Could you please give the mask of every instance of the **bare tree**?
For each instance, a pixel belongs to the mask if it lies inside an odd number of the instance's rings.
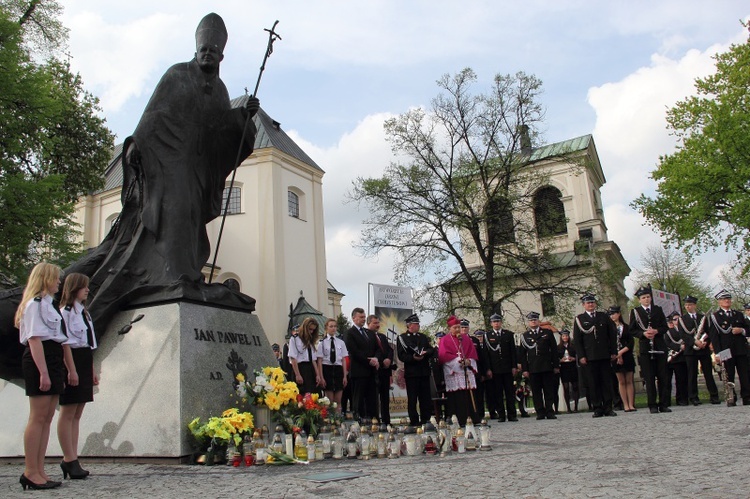
[[[701,277],[702,272],[699,264],[692,261],[681,251],[672,247],[650,246],[641,255],[641,268],[635,270],[634,277],[639,284],[650,283],[654,287],[668,292],[677,294],[682,298],[689,294],[698,298],[701,303],[706,304],[711,302],[711,288],[702,282]]]
[[[582,279],[591,275],[591,266],[596,259],[590,253],[569,266],[544,238],[566,224],[565,215],[535,204],[535,194],[549,182],[549,175],[531,158],[532,144],[544,119],[544,112],[539,100],[543,84],[536,77],[520,72],[514,75],[496,75],[489,92],[477,94],[471,90],[477,75],[468,68],[452,76],[446,74],[437,83],[441,91],[429,109],[414,109],[385,122],[385,130],[394,154],[404,160],[392,162],[380,178],[358,178],[349,197],[368,208],[370,216],[364,221],[363,238],[367,243],[358,246],[366,255],[372,256],[387,248],[395,250],[397,257],[395,272],[397,282],[410,284],[422,290],[418,303],[440,315],[459,309],[481,313],[488,325],[490,315],[504,306],[512,306],[513,298],[525,291],[556,293],[556,297],[576,296],[583,290]],[[583,165],[561,150],[560,155],[575,175]]]
[[[747,303],[750,303],[750,273],[743,273],[742,261],[734,261],[719,273],[720,283],[720,287],[729,291],[732,295],[735,306],[742,306]]]

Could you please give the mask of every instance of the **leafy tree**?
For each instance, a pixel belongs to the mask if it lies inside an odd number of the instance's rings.
[[[721,247],[738,250],[745,272],[750,266],[750,134],[747,129],[750,121],[750,38],[745,43],[731,46],[727,52],[715,56],[716,73],[708,77],[696,79],[695,85],[698,95],[678,102],[667,114],[668,127],[678,139],[677,151],[660,157],[658,168],[651,175],[658,182],[655,198],[642,195],[632,205],[643,214],[650,225],[658,229],[666,240],[678,242],[686,251]]]
[[[699,265],[689,260],[685,254],[671,247],[652,246],[647,248],[641,255],[641,268],[635,270],[634,277],[638,284],[650,283],[654,288],[676,294],[682,299],[688,294],[696,297],[703,308],[707,307],[712,298],[711,288],[701,282],[701,269]],[[638,306],[638,299],[631,299],[631,306]]]
[[[552,292],[557,297],[580,296],[582,278],[591,272],[581,267],[558,271],[563,265],[551,244],[538,237],[534,219],[534,194],[548,183],[549,176],[530,160],[531,144],[545,115],[539,100],[542,88],[541,80],[522,72],[512,75],[496,75],[488,93],[476,93],[471,89],[477,75],[468,67],[453,76],[445,75],[437,83],[442,92],[433,100],[430,110],[414,109],[386,121],[384,127],[393,152],[399,159],[386,168],[382,178],[357,178],[349,197],[366,206],[370,215],[364,222],[361,250],[370,257],[386,249],[394,250],[397,256],[395,267],[395,280],[423,290],[418,298],[419,308],[434,310],[438,319],[457,309],[479,312],[489,326],[489,316],[503,307],[513,307],[513,297],[524,291]],[[566,158],[573,173],[582,168],[573,158]],[[556,231],[559,219],[544,226],[545,231]]]
[[[36,62],[41,54],[58,52],[65,45],[67,33],[56,18],[61,10],[57,2],[37,0],[28,2],[8,1],[0,3],[0,98],[0,207],[4,215],[0,225],[0,286],[9,287],[23,282],[31,266],[43,258],[66,265],[79,254],[80,248],[75,244],[76,234],[72,218],[76,199],[102,186],[104,169],[108,162],[114,137],[106,127],[96,98],[84,90],[80,76],[71,72],[69,64],[50,56],[44,63]]]

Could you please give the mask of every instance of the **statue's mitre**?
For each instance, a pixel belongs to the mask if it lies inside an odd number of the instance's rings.
[[[223,20],[217,13],[210,13],[201,20],[196,30],[195,36],[196,40],[196,46],[207,45],[217,46],[219,50],[222,54],[228,38],[228,34]]]

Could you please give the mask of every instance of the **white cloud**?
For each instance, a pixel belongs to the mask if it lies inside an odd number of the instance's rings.
[[[690,50],[677,60],[658,54],[652,55],[650,66],[639,68],[620,80],[589,89],[588,99],[596,114],[596,122],[593,132],[604,171],[608,182],[601,191],[610,238],[619,245],[625,258],[634,270],[639,266],[641,253],[646,247],[660,244],[660,238],[640,214],[629,207],[629,203],[641,194],[653,195],[656,185],[649,175],[657,166],[659,156],[673,151],[676,143],[666,128],[666,111],[678,101],[695,94],[694,81],[697,77],[705,77],[714,71],[713,55],[729,48],[728,43],[713,45],[704,51]],[[716,281],[717,272],[714,267],[730,257],[721,252],[702,256],[701,261],[712,269],[704,274],[707,281],[713,285]],[[629,290],[635,288],[632,277],[625,282]]]
[[[140,96],[146,91],[149,80],[154,78],[154,74],[165,69],[162,65],[162,60],[170,56],[178,45],[180,20],[179,16],[157,13],[129,22],[117,24],[109,23],[98,14],[90,12],[83,12],[66,19],[66,24],[75,35],[71,37],[70,48],[74,56],[71,62],[73,69],[81,73],[90,91],[99,96],[105,113],[116,112],[131,98]],[[190,59],[183,55],[182,59]]]
[[[364,205],[358,210],[355,202],[346,202],[354,180],[358,177],[379,177],[393,158],[383,130],[383,122],[392,116],[386,112],[367,116],[351,131],[343,135],[335,145],[329,148],[320,148],[302,138],[295,130],[287,132],[326,172],[323,181],[324,203],[326,227],[326,252],[328,277],[335,287],[347,295],[342,302],[345,314],[356,306],[367,307],[367,283],[393,283],[393,252],[384,252],[376,258],[364,258],[353,244],[363,240],[361,222],[367,215]]]

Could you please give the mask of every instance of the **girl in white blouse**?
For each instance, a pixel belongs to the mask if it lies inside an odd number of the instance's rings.
[[[83,274],[73,273],[66,277],[60,303],[60,307],[67,331],[67,340],[65,344],[70,348],[70,355],[66,355],[65,362],[68,372],[77,372],[78,382],[76,386],[68,385],[60,398],[60,410],[57,427],[59,442],[64,455],[61,464],[64,478],[82,479],[88,476],[89,472],[81,468],[77,455],[80,419],[86,403],[93,401],[93,386],[99,383],[93,367],[93,350],[98,347],[92,321],[85,305],[89,291],[89,278]]]
[[[295,381],[298,386],[300,394],[319,392],[318,386],[322,383],[322,377],[318,369],[317,357],[318,323],[315,319],[308,317],[303,321],[298,336],[292,336],[289,341],[289,356],[295,376]]]
[[[326,336],[318,343],[318,362],[319,370],[322,374],[323,378],[322,386],[325,390],[325,394],[327,398],[336,404],[336,412],[341,412],[341,402],[343,391],[347,384],[348,373],[345,358],[348,357],[348,353],[345,342],[335,336],[337,331],[337,323],[335,319],[328,319],[325,324],[325,330]]]
[[[67,339],[62,329],[62,317],[52,302],[52,297],[59,289],[61,269],[53,264],[42,262],[35,266],[31,273],[15,316],[15,324],[19,329],[20,343],[26,346],[22,360],[22,364],[26,393],[29,398],[30,412],[24,438],[25,467],[19,481],[24,489],[47,489],[59,486],[61,482],[51,481],[44,469],[44,462],[49,436],[51,423],[59,397],[64,388],[65,374],[63,363],[63,342]],[[77,379],[74,372],[68,383],[77,384]]]

